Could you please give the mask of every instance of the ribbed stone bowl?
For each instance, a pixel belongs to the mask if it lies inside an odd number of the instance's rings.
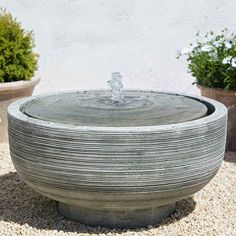
[[[205,186],[214,176],[217,172],[223,159],[225,148],[227,109],[220,103],[208,98],[149,91],[125,91],[126,104],[120,105],[111,104],[109,91],[94,90],[96,91],[72,92],[42,95],[20,100],[11,105],[8,110],[10,148],[12,160],[18,173],[31,188],[40,193],[59,202],[59,211],[66,217],[78,220],[79,222],[93,226],[97,225],[111,227],[138,227],[157,223],[172,213],[175,207],[175,202],[195,193]]]

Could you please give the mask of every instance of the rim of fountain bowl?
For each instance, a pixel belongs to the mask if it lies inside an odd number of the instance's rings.
[[[31,124],[45,127],[66,129],[76,131],[74,130],[83,131],[94,131],[115,132],[119,133],[130,132],[135,132],[140,131],[145,132],[166,130],[170,130],[174,129],[176,130],[184,128],[201,126],[222,117],[226,115],[227,117],[227,108],[221,103],[215,100],[202,96],[185,93],[173,92],[174,91],[154,90],[128,89],[124,91],[131,92],[145,92],[162,93],[180,96],[184,96],[189,98],[194,99],[200,102],[207,102],[214,106],[215,109],[213,113],[204,117],[190,121],[182,122],[171,124],[159,125],[153,126],[131,126],[127,127],[123,126],[118,127],[104,126],[83,126],[72,124],[66,124],[62,123],[36,119],[37,118],[30,117],[21,112],[21,108],[25,103],[35,99],[39,99],[43,97],[52,96],[60,94],[78,93],[87,91],[92,92],[106,92],[110,90],[106,89],[90,89],[86,90],[84,89],[82,90],[78,90],[60,91],[51,93],[47,93],[24,98],[18,100],[11,104],[8,108],[8,114],[13,117],[18,117],[16,118],[20,120]]]

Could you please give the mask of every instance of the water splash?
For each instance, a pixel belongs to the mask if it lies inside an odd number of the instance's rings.
[[[123,104],[124,102],[123,86],[122,81],[122,75],[118,72],[113,72],[112,75],[112,79],[107,82],[110,87],[111,87],[112,93],[112,98],[113,104],[118,105]]]

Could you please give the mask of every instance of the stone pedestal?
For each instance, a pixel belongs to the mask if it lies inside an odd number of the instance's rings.
[[[139,209],[132,209],[123,211],[118,209],[108,210],[77,207],[70,205],[59,203],[59,210],[62,215],[69,219],[76,220],[83,224],[93,226],[103,226],[113,228],[130,228],[143,227],[148,225],[157,224],[172,213],[173,213],[175,209],[175,205],[174,203],[162,206],[149,208]]]

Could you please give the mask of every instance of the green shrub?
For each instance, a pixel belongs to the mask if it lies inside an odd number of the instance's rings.
[[[196,44],[190,44],[190,46],[182,51],[178,56],[186,55],[190,72],[196,79],[196,83],[203,86],[213,88],[218,88],[230,90],[236,90],[236,34],[228,32],[225,28],[221,33],[217,35],[213,32],[208,33],[202,36],[198,33],[197,35],[198,39]]]
[[[22,28],[20,23],[15,20],[12,15],[4,10],[0,9],[0,83],[7,82],[22,80],[30,80],[34,74],[35,70],[37,69],[37,65],[38,55],[31,50],[35,47],[34,42],[33,33],[26,31]]]

